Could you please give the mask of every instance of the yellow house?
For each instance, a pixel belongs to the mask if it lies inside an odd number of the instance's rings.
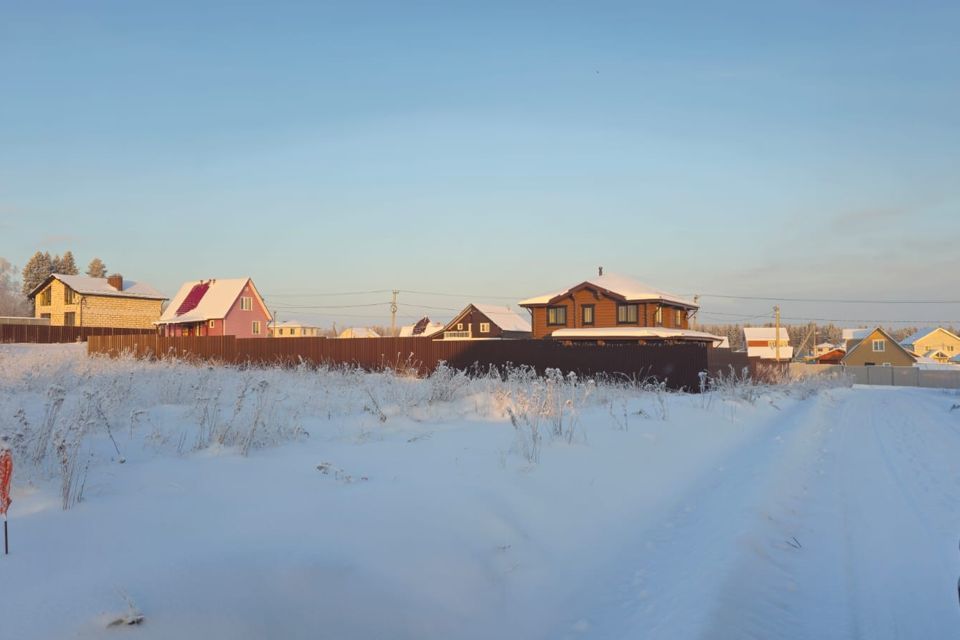
[[[322,329],[316,326],[292,320],[276,323],[272,323],[270,329],[272,337],[284,338],[299,337],[315,337],[322,336]]]
[[[960,337],[941,327],[921,329],[901,342],[902,346],[917,355],[933,358],[940,362],[948,362],[953,358],[960,355]]]
[[[35,301],[35,317],[49,319],[51,326],[109,327],[118,328],[153,329],[161,314],[163,303],[167,298],[148,285],[124,280],[121,275],[113,275],[107,278],[97,278],[75,275],[51,274],[27,296]]]

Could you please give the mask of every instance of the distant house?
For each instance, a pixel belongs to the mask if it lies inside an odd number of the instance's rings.
[[[793,348],[790,344],[788,332],[785,327],[780,327],[778,332],[777,327],[744,327],[743,332],[748,357],[757,357],[762,359],[788,361],[793,358]]]
[[[815,359],[818,364],[840,364],[846,352],[843,348],[836,348],[827,352],[817,355]]]
[[[164,336],[219,336],[230,335],[240,338],[253,338],[266,337],[271,317],[263,300],[250,277],[237,279],[215,279],[185,282],[172,300],[157,323]]]
[[[828,342],[824,342],[816,345],[814,349],[814,355],[818,357],[825,354],[836,350],[838,346]]]
[[[530,323],[508,307],[485,304],[469,304],[444,327],[441,339],[448,340],[506,339],[531,338],[531,328]]]
[[[848,350],[842,361],[843,365],[862,366],[913,366],[918,358],[911,352],[906,349],[881,328],[877,327],[866,334],[862,339],[858,340],[852,349]]]
[[[559,291],[523,300],[519,304],[530,312],[532,319],[532,333],[534,338],[554,338],[569,341],[591,341],[598,342],[617,341],[640,342],[695,341],[719,344],[723,338],[689,330],[689,318],[699,307],[695,302],[661,291],[628,277],[612,274],[603,274],[601,269],[599,275]]]
[[[445,324],[438,322],[431,322],[428,317],[424,317],[415,324],[402,326],[399,332],[399,337],[430,337],[444,330]]]
[[[905,339],[899,344],[916,355],[930,358],[942,363],[948,362],[955,356],[960,354],[960,337],[941,327],[921,329]]]
[[[314,325],[295,320],[284,320],[286,321],[270,323],[269,336],[279,338],[306,337],[317,337],[322,335],[322,329]]]
[[[48,319],[51,326],[108,327],[145,329],[154,329],[154,324],[161,315],[163,302],[168,298],[146,283],[125,280],[118,273],[107,278],[98,278],[76,275],[52,274],[32,290],[27,296],[35,301],[35,318]]]
[[[372,329],[363,327],[354,327],[352,328],[348,328],[342,331],[338,336],[338,338],[378,338],[382,336]]]

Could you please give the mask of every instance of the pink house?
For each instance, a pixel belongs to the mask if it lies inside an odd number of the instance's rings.
[[[263,300],[250,278],[236,279],[216,279],[187,282],[183,284],[157,322],[161,335],[170,336],[214,336],[231,335],[241,338],[268,337],[268,327],[271,317]]]

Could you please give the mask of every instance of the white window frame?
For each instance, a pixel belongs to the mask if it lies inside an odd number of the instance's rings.
[[[663,318],[662,313],[663,309],[661,306],[657,306],[655,313],[655,326],[662,326],[663,322]]]
[[[872,351],[877,353],[881,353],[885,352],[885,345],[886,341],[883,339],[873,339],[872,342]]]
[[[210,329],[216,328],[216,321],[212,319],[208,321],[208,328],[212,328]]]
[[[260,320],[253,320],[251,327],[252,335],[260,335],[261,331]]]
[[[481,322],[479,326],[480,328],[480,333],[490,333],[490,323],[488,322]]]
[[[240,301],[241,303],[240,307],[242,311],[248,311],[252,310],[252,297],[248,296],[242,296]]]
[[[458,323],[457,325],[457,329],[458,331],[462,331],[463,329],[463,323]]]

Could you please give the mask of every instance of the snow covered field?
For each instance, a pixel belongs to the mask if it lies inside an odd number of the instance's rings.
[[[302,370],[242,370],[86,358],[83,345],[23,346],[0,346],[0,427],[15,451],[14,502],[10,510],[11,556],[0,557],[0,638],[391,638],[951,638],[960,635],[956,586],[960,568],[960,411],[955,391],[803,384],[775,389],[732,385],[700,396],[527,375],[471,380],[446,371],[428,380],[389,375]],[[142,613],[142,625],[107,629],[111,620]]]

